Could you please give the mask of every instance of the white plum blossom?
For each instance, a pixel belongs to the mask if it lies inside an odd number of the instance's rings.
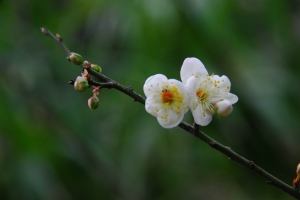
[[[234,104],[238,101],[238,97],[231,93],[229,93],[231,85],[230,81],[227,76],[223,76],[213,75],[209,76],[207,71],[202,63],[199,59],[195,58],[186,58],[183,63],[180,73],[182,81],[186,86],[191,98],[189,106],[193,115],[195,122],[200,125],[205,126],[209,124],[215,111],[215,107],[217,103],[226,100],[226,103]],[[229,114],[230,114],[232,109]]]
[[[148,78],[145,83],[143,89],[145,94],[147,98],[145,104],[145,108],[147,112],[156,117],[160,125],[165,128],[172,128],[176,126],[181,122],[183,118],[185,113],[189,110],[189,102],[190,100],[189,95],[183,83],[177,80],[173,79],[167,79],[167,77],[161,74],[157,74]]]

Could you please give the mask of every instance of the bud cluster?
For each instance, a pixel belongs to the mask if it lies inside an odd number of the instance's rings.
[[[76,82],[75,80],[74,85],[75,90],[82,92],[88,88],[92,86],[90,84],[89,86],[90,78],[87,69],[90,68],[95,71],[99,73],[103,72],[102,71],[102,69],[99,65],[90,63],[89,61],[84,61],[81,55],[76,53],[72,52],[68,58],[67,56],[67,59],[76,65],[80,65],[83,66],[84,70],[82,74],[76,78]],[[89,108],[93,111],[94,110],[98,107],[100,101],[98,97],[100,89],[99,85],[98,87],[93,86],[94,88],[92,92],[93,92],[93,96],[88,99],[88,104]]]

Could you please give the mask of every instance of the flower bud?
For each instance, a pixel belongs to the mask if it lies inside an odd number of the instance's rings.
[[[91,68],[95,71],[99,73],[103,72],[102,71],[102,68],[98,65],[94,64],[91,64]]]
[[[76,90],[81,92],[83,91],[89,87],[88,81],[86,77],[78,76],[74,84],[75,91]]]
[[[231,113],[233,109],[232,105],[229,101],[225,99],[225,100],[220,101],[214,104],[215,110],[215,115],[216,113],[219,117],[223,118],[228,117]]]
[[[78,65],[82,65],[83,64],[83,60],[82,56],[76,53],[72,52],[68,58],[73,64]]]
[[[88,99],[88,104],[89,108],[93,111],[94,110],[98,107],[100,101],[98,97],[95,95],[94,95]]]
[[[300,178],[300,163],[299,163],[296,169],[296,173],[299,178]]]

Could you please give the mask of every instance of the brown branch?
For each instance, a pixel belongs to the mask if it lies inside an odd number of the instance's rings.
[[[182,121],[178,126],[186,131],[190,133],[210,146],[223,154],[229,157],[230,160],[234,161],[247,168],[254,172],[265,179],[267,183],[274,186],[278,188],[297,199],[300,199],[300,195],[299,191],[280,180],[263,169],[253,162],[243,157],[234,151],[229,147],[223,145],[208,136],[200,130],[199,131],[199,126],[195,124],[192,126]],[[141,95],[133,91],[132,87],[128,87],[124,86],[110,78],[91,69],[92,68],[87,68],[88,73],[104,83],[107,83],[105,87],[110,88],[114,88],[131,97],[136,101],[140,102],[141,104],[145,104],[145,98]],[[55,36],[49,31],[46,28],[42,27],[41,32],[48,36],[52,39],[63,49],[65,53],[69,56],[70,52],[64,44],[60,35]],[[100,86],[105,84],[93,81],[92,83],[96,86]]]

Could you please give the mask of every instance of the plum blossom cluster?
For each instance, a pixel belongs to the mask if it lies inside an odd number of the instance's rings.
[[[152,76],[147,79],[143,87],[144,92],[147,98],[145,104],[145,108],[148,113],[156,117],[160,125],[165,128],[171,128],[177,126],[182,120],[186,112],[190,109],[194,118],[195,123],[202,126],[208,125],[212,120],[214,113],[220,117],[226,117],[230,115],[233,109],[232,105],[238,101],[238,97],[230,92],[231,83],[227,76],[209,75],[206,69],[200,60],[196,58],[186,58],[183,63],[180,72],[182,82],[174,79],[167,79],[166,75],[158,74]]]

